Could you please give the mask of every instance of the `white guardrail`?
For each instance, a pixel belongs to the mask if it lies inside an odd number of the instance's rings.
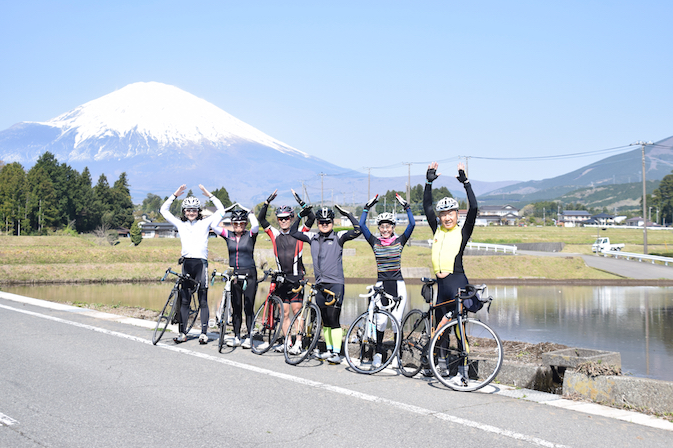
[[[513,254],[517,254],[517,246],[511,245],[505,245],[482,243],[472,242],[468,242],[467,247],[474,249],[483,250],[487,251],[492,250],[496,252],[500,251],[504,253],[508,253],[509,252]],[[433,239],[427,240],[409,240],[407,244],[415,246],[432,247]]]
[[[467,245],[468,248],[480,250],[485,250],[487,251],[492,250],[495,252],[501,251],[505,253],[511,252],[512,254],[516,254],[517,250],[517,246],[511,245],[504,245],[483,243],[473,242],[468,242]]]
[[[603,251],[599,253],[605,257],[609,256],[613,256],[617,259],[621,258],[625,258],[626,260],[637,259],[640,263],[644,260],[649,260],[653,265],[657,261],[664,263],[667,267],[671,263],[673,263],[673,258],[653,255],[649,255],[619,251]]]

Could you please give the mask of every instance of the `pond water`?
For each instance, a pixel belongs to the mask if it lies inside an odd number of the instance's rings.
[[[621,352],[623,373],[638,376],[673,381],[673,287],[567,286],[552,285],[542,286],[513,286],[493,285],[487,290],[494,299],[490,312],[480,311],[477,316],[491,325],[504,340],[514,340],[534,343],[551,342],[577,347]],[[20,286],[2,288],[7,292],[57,302],[78,302],[128,305],[161,310],[172,284],[158,283],[49,286]],[[366,285],[347,285],[341,324],[347,325],[366,309],[366,300],[357,296],[366,292]],[[420,285],[411,285],[407,287],[410,300],[407,308],[428,308],[420,295]],[[209,301],[212,315],[222,292],[223,284],[217,283],[209,290]],[[261,302],[268,292],[269,282],[258,287],[257,302]]]

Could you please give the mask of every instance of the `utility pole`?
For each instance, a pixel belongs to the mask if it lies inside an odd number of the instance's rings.
[[[365,168],[368,172],[368,189],[367,196],[366,200],[368,201],[370,199],[371,195],[370,187],[371,177],[371,167],[365,167]]]
[[[412,163],[408,162],[403,162],[403,164],[408,166],[408,179],[406,193],[406,199],[407,203],[411,204],[410,195],[410,188],[411,190],[410,181],[410,170]]]
[[[643,186],[642,205],[643,219],[644,223],[643,230],[643,253],[647,255],[648,254],[647,241],[647,219],[646,192],[646,175],[645,152],[645,146],[654,144],[650,141],[646,142],[642,141],[639,141],[629,145],[632,146],[637,145],[641,145],[642,160],[642,182]]]
[[[321,207],[324,206],[324,199],[323,194],[324,188],[323,190],[324,184],[323,180],[324,180],[325,173],[322,172],[318,174],[321,176]]]

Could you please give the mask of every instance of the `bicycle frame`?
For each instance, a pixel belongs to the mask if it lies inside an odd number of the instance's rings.
[[[359,294],[359,297],[364,298],[369,298],[371,299],[368,306],[368,316],[365,337],[370,340],[376,340],[376,325],[373,321],[373,315],[377,309],[389,311],[397,305],[401,299],[400,297],[396,297],[386,292],[382,286],[369,285],[367,288],[371,292],[364,294]],[[385,307],[381,302],[383,297],[385,297],[389,300],[389,304]]]

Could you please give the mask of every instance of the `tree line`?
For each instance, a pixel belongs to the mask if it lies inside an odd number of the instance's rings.
[[[106,176],[101,173],[96,184],[92,185],[91,175],[87,167],[81,173],[64,163],[60,163],[52,153],[45,151],[30,170],[26,171],[21,164],[17,162],[6,164],[0,162],[0,216],[5,233],[14,235],[25,234],[39,235],[61,229],[74,233],[90,232],[100,226],[130,228],[134,221],[134,209],[125,172],[121,173],[111,188]]]

